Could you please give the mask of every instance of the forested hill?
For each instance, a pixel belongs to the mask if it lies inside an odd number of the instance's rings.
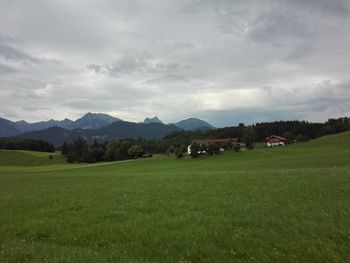
[[[293,140],[298,137],[304,140],[312,139],[326,135],[350,130],[350,118],[346,117],[335,119],[330,119],[324,123],[315,123],[304,121],[281,121],[257,123],[252,126],[255,133],[255,142],[264,142],[266,138],[271,135],[277,135],[285,137],[290,140]],[[165,137],[164,140],[173,145],[188,144],[194,139],[217,138],[228,138],[232,137],[237,138],[241,138],[245,125],[241,124],[237,126],[211,130],[197,131],[181,131],[170,134]]]
[[[95,138],[100,142],[105,142],[112,138],[125,139],[129,138],[134,139],[141,137],[145,139],[161,139],[166,135],[179,130],[179,128],[173,125],[167,125],[160,123],[135,123],[122,121],[118,121],[96,130],[84,129],[77,129],[72,131],[57,127],[51,127],[47,129],[39,131],[35,131],[19,135],[18,137],[22,138],[47,141],[53,144],[57,147],[62,145],[65,142],[71,142],[81,136],[89,143],[92,143]]]

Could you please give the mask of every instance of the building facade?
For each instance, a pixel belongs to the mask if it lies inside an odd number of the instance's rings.
[[[268,147],[280,146],[284,146],[287,142],[289,140],[285,138],[280,136],[272,135],[266,138],[267,146]]]

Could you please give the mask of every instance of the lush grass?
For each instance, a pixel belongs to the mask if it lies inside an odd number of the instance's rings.
[[[45,152],[28,151],[22,150],[0,150],[0,166],[38,166],[58,164],[63,164],[67,162],[62,157],[60,152],[51,153]],[[49,158],[50,154],[52,157],[52,159]]]
[[[63,164],[15,168],[8,167],[0,168],[0,262],[42,261],[55,262],[206,262],[347,262],[350,257],[350,133],[344,133],[301,144],[271,149],[264,148],[237,153],[228,153],[214,157],[207,157],[196,160],[177,160],[164,157],[98,166],[82,166]]]

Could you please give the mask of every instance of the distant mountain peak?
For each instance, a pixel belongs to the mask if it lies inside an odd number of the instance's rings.
[[[88,112],[81,117],[82,118],[88,118],[86,117],[93,118],[103,118],[103,117],[107,118],[111,118],[116,119],[116,118],[107,114],[103,113],[96,113]]]
[[[97,129],[117,121],[122,121],[121,119],[102,113],[96,113],[88,112],[80,118],[73,122],[69,127],[69,129],[80,129],[78,128],[85,129]]]
[[[149,117],[145,118],[144,123],[160,123],[164,124],[163,123],[158,117],[159,116],[154,116],[156,117],[151,117],[151,118]]]
[[[201,130],[210,129],[214,129],[215,127],[203,120],[196,118],[187,118],[189,119],[182,120],[173,124],[175,125],[181,129],[186,130]]]

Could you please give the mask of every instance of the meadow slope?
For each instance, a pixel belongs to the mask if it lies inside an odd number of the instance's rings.
[[[25,167],[21,163],[21,157],[14,162],[0,161],[0,262],[181,262],[348,262],[350,254],[350,132],[325,137],[306,143],[270,149],[264,148],[236,153],[227,153],[213,157],[180,160],[164,157],[101,165],[72,165],[61,163],[53,164],[33,162]],[[0,158],[7,155],[0,152]]]

